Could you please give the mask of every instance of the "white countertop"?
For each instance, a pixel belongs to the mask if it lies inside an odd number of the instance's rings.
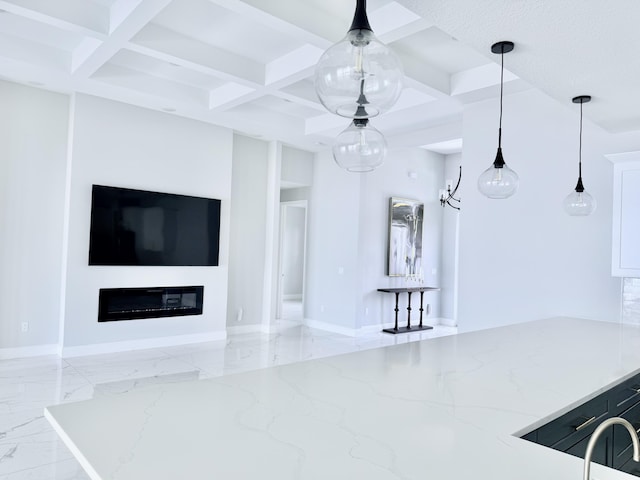
[[[200,381],[153,386],[128,393],[46,408],[45,415],[93,479],[142,480],[320,479],[325,480],[450,479],[525,480],[582,479],[583,460],[518,438],[513,435],[527,432],[640,370],[640,329],[632,326],[563,318],[557,318],[376,349]],[[630,479],[634,477],[594,464],[591,476],[603,480]]]

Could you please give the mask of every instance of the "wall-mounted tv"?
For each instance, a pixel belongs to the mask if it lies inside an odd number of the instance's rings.
[[[187,266],[217,266],[219,261],[220,212],[221,200],[97,185],[93,185],[92,192],[89,256],[89,265]]]

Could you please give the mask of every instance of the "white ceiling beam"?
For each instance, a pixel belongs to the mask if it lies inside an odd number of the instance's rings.
[[[389,146],[405,146],[409,145],[418,147],[419,146],[444,142],[462,138],[463,126],[461,117],[456,120],[437,125],[409,131],[404,131],[391,135],[387,135],[387,139]]]
[[[350,119],[329,113],[325,113],[306,120],[304,131],[306,135],[321,134],[337,130],[340,131],[348,127],[351,121]]]
[[[0,33],[0,57],[5,57],[23,64],[29,64],[64,72],[68,72],[71,58],[68,52],[27,40],[19,39]]]
[[[91,37],[84,37],[81,42],[73,51],[71,55],[71,60],[70,71],[74,71],[82,64],[92,55],[95,53],[102,43],[101,41]]]
[[[76,14],[72,14],[59,16],[61,13],[55,9],[56,2],[49,1],[43,2],[25,1],[18,4],[5,0],[0,0],[0,9],[12,14],[40,23],[65,31],[95,38],[103,40],[107,38],[106,31],[106,25],[109,20],[105,17],[104,24],[94,25],[89,22],[83,23],[85,19]],[[42,11],[39,7],[45,7]]]
[[[133,43],[128,43],[126,49],[152,58],[170,63],[182,67],[229,82],[237,83],[255,89],[262,88],[262,83],[250,81],[243,77],[240,77],[207,65],[189,60],[182,57],[160,51],[153,48]]]
[[[402,62],[406,78],[406,85],[424,92],[435,98],[440,98],[449,96],[450,92],[450,75],[438,69],[427,63],[417,61],[417,60],[404,52],[395,50]]]
[[[281,87],[302,80],[310,75],[323,52],[320,48],[307,44],[267,64],[265,68],[265,84],[274,86],[279,82]],[[283,80],[287,83],[282,84]]]
[[[209,92],[209,108],[212,110],[223,111],[254,100],[263,96],[263,92],[237,83],[230,82]]]
[[[140,4],[143,0],[116,0],[110,8],[109,17],[109,33],[111,33],[125,21]]]
[[[181,84],[168,80],[140,73],[140,72],[123,67],[110,64],[102,67],[92,78],[93,80],[150,94],[160,98],[164,98],[166,104],[187,105],[199,106],[203,108],[208,108],[209,92],[205,90]]]
[[[326,113],[327,111],[324,106],[320,103],[318,99],[310,100],[298,96],[281,90],[274,90],[270,93],[274,96],[284,99],[301,106],[314,109],[321,113]]]
[[[317,34],[303,27],[289,21],[285,17],[281,17],[273,13],[279,11],[277,8],[273,8],[277,2],[254,2],[252,3],[241,0],[209,0],[210,2],[242,16],[242,17],[273,29],[281,33],[311,44],[324,50],[330,46],[332,42],[325,37]]]
[[[209,0],[214,3],[244,15],[250,15],[261,23],[267,22],[266,24],[285,34],[289,32],[297,38],[304,38],[306,42],[310,43],[324,49],[344,37],[350,24],[351,18],[342,22],[329,12],[316,8],[299,0],[280,0],[276,1],[254,0]]]
[[[78,65],[72,73],[75,77],[81,77],[88,78],[107,62],[135,35],[161,11],[172,1],[170,0],[143,0],[138,3],[135,9],[131,10],[128,16],[121,19],[117,27],[112,31],[107,39],[95,50],[93,54],[87,57],[84,62]]]
[[[381,41],[393,48],[392,43],[410,36],[432,27],[433,23],[423,19],[419,19],[403,25],[401,25],[394,29],[380,35],[379,37]]]
[[[456,73],[451,76],[451,96],[460,95],[488,87],[494,86],[500,84],[500,76],[501,66],[492,62],[475,68]],[[505,69],[504,72],[504,82],[506,83],[518,79],[516,75]]]
[[[250,85],[257,84],[264,85],[265,73],[263,65],[252,60],[235,55],[227,51],[192,39],[155,25],[147,25],[130,43],[133,50],[143,53],[142,49],[134,47],[137,46],[145,47],[150,54],[154,51],[167,55],[175,59],[182,59],[192,65],[199,65],[208,68],[210,72],[218,72],[218,75],[227,80]]]

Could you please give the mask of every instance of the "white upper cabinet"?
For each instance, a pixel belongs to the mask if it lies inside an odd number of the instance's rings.
[[[640,151],[634,156],[637,160],[614,163],[614,173],[613,230],[613,241],[612,272],[613,276],[628,277],[640,277]],[[633,154],[624,154],[630,156]]]

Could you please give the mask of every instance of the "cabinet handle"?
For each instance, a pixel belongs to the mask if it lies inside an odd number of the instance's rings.
[[[635,392],[636,393],[640,393],[640,385],[635,385],[631,387],[628,388],[631,390]]]
[[[597,417],[593,416],[581,424],[575,427],[575,431],[579,431],[583,429],[592,423],[597,419],[595,418]]]

